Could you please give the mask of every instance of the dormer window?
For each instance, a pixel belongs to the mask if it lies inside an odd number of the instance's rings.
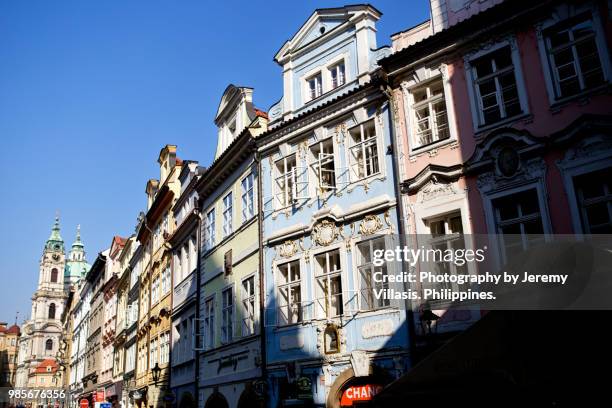
[[[332,89],[336,88],[345,84],[346,80],[345,71],[345,65],[343,61],[335,65],[330,68],[331,81]]]
[[[317,98],[322,95],[322,77],[320,72],[319,72],[307,80],[308,84],[309,94],[310,100],[313,100]]]
[[[229,122],[228,126],[228,130],[232,137],[236,135],[237,124],[236,126],[236,118],[234,118]]]

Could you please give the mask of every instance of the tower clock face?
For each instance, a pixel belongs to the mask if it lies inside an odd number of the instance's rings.
[[[60,258],[59,254],[55,254],[51,257],[56,261],[60,259]]]

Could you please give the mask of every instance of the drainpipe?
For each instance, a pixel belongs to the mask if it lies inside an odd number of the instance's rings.
[[[396,124],[395,113],[397,110],[393,96],[392,90],[387,82],[381,85],[381,90],[388,99],[390,111],[390,124],[389,128],[391,145],[390,143],[392,157],[394,181],[394,191],[397,198],[397,213],[399,220],[398,225],[399,243],[402,248],[406,246],[406,232],[404,224],[404,210],[402,200],[401,182],[399,178],[399,164],[398,153],[395,146],[395,128]],[[411,363],[416,354],[416,346],[415,342],[416,336],[414,317],[412,312],[411,301],[407,299],[405,302],[407,325],[407,331],[409,343],[409,348]],[[407,265],[404,259],[402,259],[401,266],[403,271],[407,271],[406,267]],[[405,281],[403,285],[405,292],[409,289]]]
[[[257,165],[257,187],[258,213],[259,255],[259,305],[260,327],[260,338],[261,376],[263,381],[266,381],[267,376],[266,355],[265,317],[264,296],[265,295],[264,280],[263,224],[264,215],[263,202],[262,169],[260,157],[256,149],[255,148],[254,160]],[[264,402],[267,396],[264,394]]]
[[[199,334],[200,334],[200,326],[199,322],[200,317],[201,289],[201,238],[202,216],[201,210],[202,206],[202,198],[199,198],[198,203],[198,208],[194,208],[194,213],[198,216],[197,223],[197,251],[196,274],[196,309],[194,322],[194,342],[196,342]],[[199,401],[199,388],[200,366],[200,353],[198,345],[195,343],[195,360],[194,364],[195,374],[194,378],[195,384],[195,393],[194,397],[196,401]]]

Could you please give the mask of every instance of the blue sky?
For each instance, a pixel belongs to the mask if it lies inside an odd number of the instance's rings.
[[[30,314],[30,298],[37,285],[39,260],[56,211],[60,211],[63,238],[68,246],[73,242],[77,223],[82,225],[82,236],[91,262],[99,251],[109,246],[113,235],[129,236],[134,230],[137,215],[147,203],[144,191],[147,179],[158,177],[156,158],[162,146],[169,143],[178,145],[178,157],[196,160],[205,165],[211,161],[217,143],[213,119],[221,94],[229,83],[254,87],[254,105],[266,110],[282,96],[281,69],[272,60],[275,53],[316,8],[341,6],[345,3],[313,1],[218,2],[190,1],[42,1],[0,1],[0,168],[2,225],[0,237],[0,276],[4,285],[0,299],[0,321],[14,322],[16,310],[20,312],[19,322]],[[378,24],[378,45],[389,44],[389,35],[428,19],[428,0],[371,2],[384,14]]]

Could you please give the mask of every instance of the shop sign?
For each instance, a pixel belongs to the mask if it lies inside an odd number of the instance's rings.
[[[303,399],[311,399],[312,397],[312,382],[309,377],[302,376],[297,379],[296,382],[298,393],[298,398]]]
[[[368,384],[362,385],[351,386],[344,390],[342,394],[340,406],[346,406],[353,406],[353,402],[370,401],[378,393],[383,389],[382,385],[374,384]]]
[[[79,407],[82,408],[88,408],[89,406],[89,401],[86,399],[81,399],[79,403]]]

